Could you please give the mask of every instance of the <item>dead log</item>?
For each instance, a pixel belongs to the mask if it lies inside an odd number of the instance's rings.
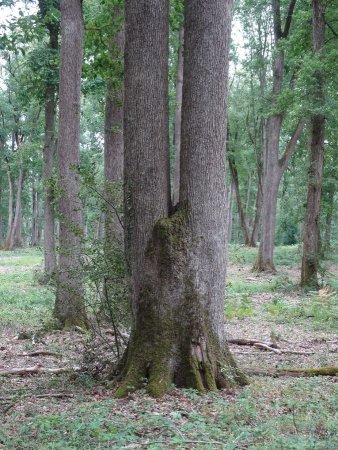
[[[259,368],[242,368],[243,371],[250,375],[265,376],[280,377],[284,376],[299,377],[327,376],[334,376],[338,375],[338,367],[322,367],[320,368],[289,368],[281,369],[279,368],[275,369],[267,368],[263,369]]]

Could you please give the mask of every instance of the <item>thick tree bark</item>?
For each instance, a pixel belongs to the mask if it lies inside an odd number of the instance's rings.
[[[146,378],[148,391],[155,396],[161,396],[173,382],[180,387],[191,387],[203,391],[228,386],[235,382],[246,383],[246,378],[238,369],[228,350],[224,334],[224,301],[226,266],[225,173],[224,155],[226,136],[226,90],[228,49],[231,18],[231,0],[216,0],[206,8],[203,0],[186,0],[185,5],[185,51],[182,114],[182,136],[180,181],[180,203],[176,212],[168,218],[170,194],[168,180],[169,149],[168,144],[167,90],[168,24],[168,4],[151,1],[129,0],[126,4],[126,22],[127,30],[126,51],[125,144],[126,221],[128,260],[130,269],[134,319],[131,337],[124,361],[123,382],[115,395],[121,396],[141,386],[142,378]]]
[[[282,157],[279,160],[279,146],[280,138],[284,116],[283,112],[277,112],[268,117],[266,124],[265,144],[263,162],[263,203],[261,236],[259,250],[257,260],[254,266],[254,270],[261,272],[265,271],[274,273],[276,270],[274,265],[273,256],[275,241],[275,233],[277,202],[278,190],[281,178],[291,157],[295,150],[297,141],[301,133],[304,126],[304,122],[300,120],[288,144]],[[273,74],[271,100],[273,107],[277,107],[276,103],[279,95],[281,93],[284,73],[284,51],[281,45],[281,40],[287,38],[290,29],[292,17],[296,0],[291,0],[289,6],[288,12],[285,22],[284,30],[282,30],[280,4],[280,0],[272,0],[272,5],[274,25],[275,54],[273,66]]]
[[[317,113],[313,115],[311,120],[312,130],[309,164],[309,180],[307,198],[307,206],[305,220],[303,248],[302,268],[301,273],[301,285],[318,287],[318,275],[320,244],[320,202],[323,171],[324,151],[325,125],[325,117],[323,113]],[[320,57],[324,47],[325,33],[324,4],[322,0],[312,0],[313,14],[313,51]],[[323,85],[323,77],[321,71],[318,69],[315,75],[316,81],[316,89],[314,93],[314,103],[317,108],[323,107],[325,103]]]
[[[180,44],[178,56],[177,72],[176,89],[176,109],[175,113],[174,136],[174,169],[173,192],[173,206],[177,205],[179,201],[180,179],[180,157],[181,141],[182,103],[183,81],[183,74],[184,52],[184,28],[182,27],[179,33],[179,40]]]
[[[60,216],[60,249],[55,310],[55,315],[62,327],[69,327],[75,325],[86,326],[87,321],[84,304],[84,292],[81,271],[81,238],[83,234],[82,219],[82,207],[80,198],[79,161],[80,115],[80,105],[83,35],[82,6],[81,0],[61,0],[61,55],[60,78],[60,112],[58,150],[58,187],[60,194],[59,206]]]

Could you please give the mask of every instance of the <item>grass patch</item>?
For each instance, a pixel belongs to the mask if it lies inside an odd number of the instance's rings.
[[[274,261],[276,266],[281,265],[290,266],[300,264],[301,258],[301,254],[300,249],[298,245],[291,245],[289,246],[280,246],[275,248],[274,255]],[[238,265],[247,264],[252,265],[255,263],[257,256],[258,248],[251,248],[234,244],[229,246],[229,250],[228,252],[230,264],[240,264]]]
[[[254,311],[252,300],[249,295],[232,295],[226,297],[226,302],[224,312],[225,310],[225,316],[229,319],[238,318],[242,318],[253,315]]]
[[[306,319],[306,328],[320,329],[322,331],[338,331],[338,295],[327,297],[316,295],[301,298],[297,304],[291,304],[281,297],[275,297],[272,302],[266,305],[265,306],[266,311],[272,316],[276,318],[280,323],[289,322],[294,323],[295,321],[304,322]]]
[[[314,378],[310,380],[282,380],[260,379],[242,391],[235,399],[229,400],[218,394],[212,394],[201,396],[191,390],[182,391],[179,395],[167,396],[164,402],[152,399],[141,393],[128,401],[110,400],[78,404],[73,402],[65,406],[66,410],[60,413],[38,414],[27,407],[23,412],[15,413],[11,418],[11,424],[5,423],[0,432],[0,441],[6,448],[39,449],[120,449],[128,446],[151,449],[182,448],[210,449],[219,448],[227,450],[239,448],[262,449],[337,449],[338,406],[336,400],[338,393],[337,385],[326,380]],[[26,418],[23,422],[23,413]]]
[[[28,250],[30,251],[10,252],[0,252],[0,266],[4,266],[9,269],[0,273],[0,325],[7,325],[13,324],[17,327],[24,326],[40,326],[42,319],[50,318],[52,311],[54,300],[54,293],[49,289],[38,284],[34,278],[34,266],[41,265],[42,261],[41,253],[36,250]],[[28,269],[20,272],[19,268]]]

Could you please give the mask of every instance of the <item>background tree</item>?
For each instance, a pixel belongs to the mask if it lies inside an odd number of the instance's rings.
[[[324,91],[323,74],[319,65],[323,59],[322,54],[324,49],[325,31],[325,26],[324,5],[322,0],[313,0],[312,4],[313,12],[312,26],[313,38],[313,51],[319,63],[314,75],[315,79],[314,104],[317,110],[313,115],[311,119],[311,141],[309,163],[309,181],[307,199],[307,206],[304,230],[303,256],[302,260],[301,283],[304,286],[311,286],[318,287],[318,265],[320,238],[320,202],[323,170],[324,154],[325,122],[325,117],[323,109],[325,100],[324,97]]]
[[[63,327],[69,327],[75,325],[86,326],[87,321],[84,306],[84,292],[81,271],[81,251],[82,225],[79,172],[80,111],[81,80],[82,64],[83,36],[82,4],[80,0],[61,0],[61,52],[60,75],[60,111],[58,149],[58,175],[60,230],[59,235],[59,244],[60,248],[55,311],[55,316]]]

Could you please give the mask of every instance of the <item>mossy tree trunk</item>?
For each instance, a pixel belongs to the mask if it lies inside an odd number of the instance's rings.
[[[82,220],[82,207],[80,197],[79,163],[80,117],[80,104],[83,34],[82,5],[81,0],[61,0],[61,54],[60,77],[60,112],[58,150],[58,177],[60,226],[59,243],[60,248],[55,309],[55,316],[63,327],[67,328],[75,325],[86,326],[87,322],[84,304],[84,292],[81,271],[81,241],[83,233]]]
[[[307,198],[307,206],[305,220],[304,234],[303,253],[301,275],[301,286],[307,286],[318,287],[318,276],[320,245],[320,206],[324,156],[325,122],[324,112],[322,111],[313,115],[311,119],[311,140],[309,160],[309,180]],[[324,6],[322,0],[312,0],[313,12],[313,51],[318,58],[321,58],[324,46],[325,32]],[[314,105],[318,110],[323,109],[325,102],[323,84],[323,75],[319,67],[315,74],[316,84],[314,94]]]
[[[115,396],[123,396],[147,382],[148,391],[155,396],[163,395],[173,382],[180,387],[189,387],[204,391],[247,382],[246,378],[237,367],[227,347],[224,331],[224,294],[226,269],[225,168],[227,65],[232,3],[228,0],[217,0],[206,8],[203,0],[185,2],[185,51],[182,114],[182,129],[179,206],[174,214],[170,214],[168,172],[169,156],[168,145],[167,94],[168,4],[135,0],[128,0],[126,6],[125,133],[126,145],[125,157],[126,239],[133,310],[133,324],[131,337],[124,360],[123,381]]]

